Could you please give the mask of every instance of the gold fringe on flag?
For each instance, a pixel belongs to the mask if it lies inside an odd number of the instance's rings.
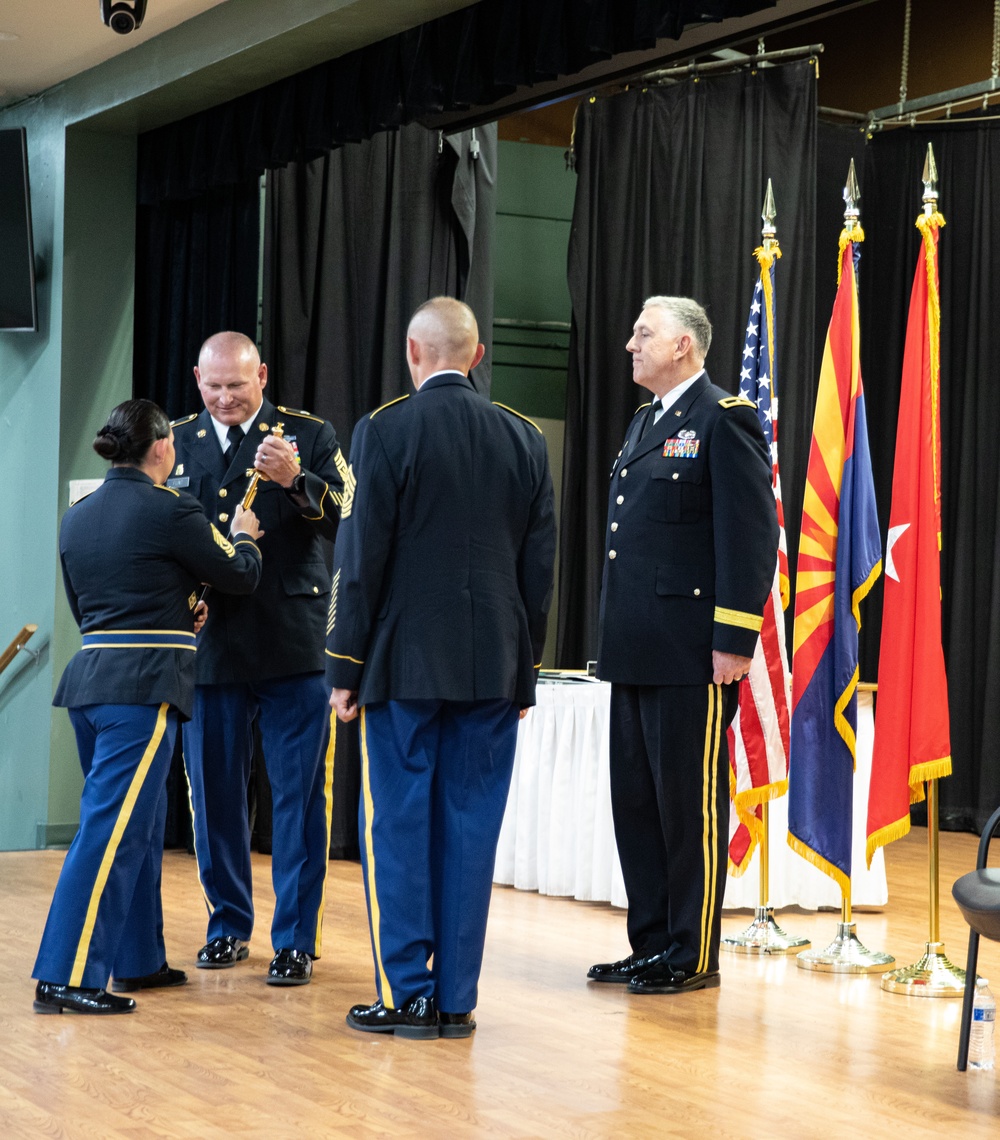
[[[839,286],[842,274],[843,253],[848,243],[858,244],[864,241],[865,236],[862,227],[857,223],[850,231],[846,228],[842,230],[839,239],[839,246],[837,280],[838,287]]]
[[[946,224],[943,216],[937,210],[928,216],[923,214],[919,215],[915,224],[921,234],[924,246],[927,278],[928,314],[928,332],[931,370],[930,391],[932,410],[932,455],[934,494],[935,503],[940,502],[941,495],[940,474],[938,468],[938,445],[940,358],[940,301],[937,278],[937,248],[934,238],[935,232]]]
[[[756,787],[748,788],[741,792],[737,791],[735,773],[730,766],[729,778],[731,803],[739,820],[747,829],[751,838],[745,855],[739,865],[729,859],[729,874],[735,878],[741,877],[748,867],[756,849],[763,839],[763,825],[756,813],[756,807],[785,795],[788,789],[788,782],[787,778]]]

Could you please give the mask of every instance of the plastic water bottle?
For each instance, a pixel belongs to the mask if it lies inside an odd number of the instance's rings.
[[[995,1049],[994,1034],[995,1028],[996,1002],[988,986],[988,980],[978,977],[974,997],[968,1063],[970,1068],[981,1070],[990,1070],[994,1068]]]

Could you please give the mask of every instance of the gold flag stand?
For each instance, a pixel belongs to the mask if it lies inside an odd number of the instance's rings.
[[[805,951],[797,955],[797,964],[800,968],[823,972],[860,974],[881,971],[896,960],[887,953],[868,950],[858,938],[851,913],[851,898],[849,888],[842,896],[842,914],[835,939],[823,950]]]
[[[952,964],[945,954],[944,943],[940,941],[939,909],[939,818],[938,779],[927,781],[927,821],[929,856],[929,940],[925,945],[925,954],[912,965],[884,974],[880,987],[888,992],[921,997],[961,997],[964,993],[966,971]]]
[[[735,953],[754,954],[784,954],[811,944],[809,939],[787,934],[776,922],[773,907],[769,901],[769,804],[766,800],[762,805],[762,827],[759,848],[759,903],[755,910],[754,919],[740,935],[721,939],[721,948]],[[763,272],[772,264],[772,259],[780,256],[775,223],[776,211],[771,179],[769,177],[762,212],[762,246],[755,252]],[[776,352],[775,345],[771,342],[772,366]]]
[[[765,801],[762,805],[762,834],[759,846],[759,879],[760,883],[759,904],[755,909],[754,919],[740,935],[721,939],[721,948],[735,953],[754,954],[785,954],[811,945],[810,939],[787,934],[777,923],[774,917],[774,909],[768,900],[769,892],[769,804]]]

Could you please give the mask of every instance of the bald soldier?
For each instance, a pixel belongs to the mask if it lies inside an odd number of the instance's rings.
[[[511,777],[519,713],[533,704],[551,594],[555,538],[553,493],[544,438],[535,424],[476,393],[467,375],[483,356],[474,314],[464,303],[437,297],[418,308],[407,331],[407,361],[416,392],[374,411],[355,426],[352,441],[353,502],[345,502],[337,543],[327,645],[327,679],[332,687],[331,704],[342,721],[361,716],[362,790],[359,821],[378,999],[352,1008],[346,1022],[358,1030],[421,1038],[467,1037],[472,1033],[498,837]]]
[[[330,718],[323,676],[325,623],[331,583],[325,539],[335,538],[347,467],[331,424],[309,413],[272,405],[263,394],[269,377],[252,340],[237,332],[220,332],[204,342],[194,372],[205,407],[201,413],[175,423],[176,465],[167,484],[195,496],[218,529],[225,534],[255,468],[264,475],[253,505],[262,529],[260,542],[269,566],[255,593],[247,597],[213,596],[198,644],[196,696],[191,720],[184,726],[183,743],[194,814],[196,856],[209,914],[206,943],[196,956],[199,969],[226,969],[247,958],[254,921],[247,794],[251,757],[251,722],[258,716],[273,801],[272,877],[276,904],[271,931],[274,956],[265,979],[271,985],[301,985],[310,981],[313,959],[320,956],[322,911],[329,844]],[[271,434],[280,421],[284,438]]]

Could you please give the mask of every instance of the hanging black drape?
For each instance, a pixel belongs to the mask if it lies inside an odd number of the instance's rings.
[[[472,376],[480,390],[489,392],[493,295],[492,251],[495,221],[496,125],[439,139],[439,134],[416,124],[338,149],[318,159],[269,173],[265,241],[263,349],[281,403],[307,408],[331,420],[347,453],[353,425],[363,413],[412,389],[405,361],[405,330],[414,308],[432,295],[447,294],[467,301],[475,311],[488,353]]]
[[[814,400],[814,258],[816,130],[814,64],[804,62],[630,92],[581,104],[576,127],[577,187],[568,263],[573,312],[568,389],[561,524],[558,664],[576,668],[595,656],[608,472],[634,408],[646,397],[633,383],[625,345],[645,297],[655,293],[693,296],[706,306],[715,330],[706,368],[716,384],[735,392],[747,314],[758,268],[751,251],[760,243],[760,215],[768,176],[773,180],[782,257],[777,267],[778,379],[786,518],[800,509],[805,453],[784,443],[801,437]]]
[[[199,410],[202,404],[192,372],[200,346],[206,337],[221,329],[236,329],[256,339],[259,244],[259,181],[252,177],[244,182],[207,193],[197,199],[137,205],[133,371],[133,396],[154,400],[173,418]],[[165,841],[168,846],[189,846],[191,833],[188,799],[179,739],[168,782],[168,815]]]
[[[724,19],[774,7],[773,0],[482,0],[473,4],[149,133],[147,154],[140,152],[139,199],[143,202],[198,196],[209,188],[232,184],[279,166],[316,157],[333,148],[439,112],[488,107],[521,86],[579,72],[591,64],[622,53],[652,49],[660,38],[678,39],[686,26]]]
[[[309,409],[331,420],[347,455],[354,423],[370,409],[413,389],[405,363],[405,330],[414,308],[432,295],[447,294],[467,300],[478,317],[481,339],[490,347],[493,303],[492,255],[495,213],[496,125],[455,135],[439,143],[439,135],[415,124],[338,150],[311,162],[293,165],[269,174],[265,231],[264,356],[269,361],[276,402]],[[332,853],[352,857],[357,851],[357,801],[360,782],[360,751],[356,723],[338,726],[334,773]],[[489,393],[490,353],[472,374],[478,388]]]
[[[200,409],[201,401],[192,372],[200,346],[206,337],[222,329],[234,329],[256,339],[259,245],[259,180],[251,178],[237,185],[210,192],[196,199],[137,206],[133,383],[134,396],[155,400],[172,419]]]
[[[868,146],[862,184],[862,221],[866,236],[860,270],[863,372],[877,497],[884,544],[889,514],[905,325],[920,239],[913,222],[921,208],[921,175],[928,141],[933,144],[939,172],[940,209],[947,221],[940,238],[941,315],[942,521],[943,640],[949,683],[953,776],[940,782],[941,823],[943,828],[979,830],[1000,799],[1000,616],[1000,446],[997,428],[997,362],[1000,358],[1000,285],[996,270],[996,249],[1000,234],[1000,125],[971,123],[897,131],[875,136]],[[869,663],[876,659],[880,629],[882,591],[880,583],[865,602],[862,650]],[[874,678],[872,663],[862,672]]]

